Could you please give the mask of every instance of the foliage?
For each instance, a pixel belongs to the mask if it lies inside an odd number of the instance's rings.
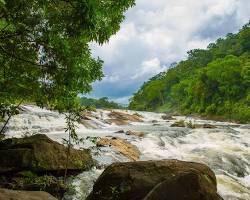
[[[40,106],[48,105],[62,111],[73,105],[76,97],[80,93],[85,93],[91,90],[91,83],[102,78],[102,61],[98,58],[92,58],[89,46],[89,42],[96,42],[100,44],[107,42],[111,35],[115,34],[120,29],[120,24],[124,18],[124,12],[130,7],[134,5],[134,0],[125,0],[121,1],[111,0],[104,1],[94,0],[88,0],[84,1],[76,0],[32,0],[28,1],[22,0],[0,0],[0,63],[1,67],[0,72],[0,103],[11,104],[15,104],[21,100],[32,102],[36,102]]]
[[[71,185],[65,185],[61,179],[54,176],[48,175],[39,176],[30,171],[22,171],[24,172],[19,172],[19,177],[13,179],[11,182],[12,189],[19,190],[25,190],[25,188],[27,188],[40,191],[45,191],[55,196],[60,199],[61,199],[66,190],[70,189]]]
[[[228,34],[224,39],[219,39],[214,43],[208,45],[207,50],[195,49],[188,52],[188,59],[179,63],[167,71],[156,76],[151,79],[141,87],[139,91],[134,95],[130,102],[129,108],[137,110],[162,111],[178,111],[187,114],[195,113],[203,115],[213,116],[224,116],[224,118],[235,120],[242,122],[249,122],[250,118],[250,48],[249,44],[250,38],[250,23],[242,28],[237,34]]]
[[[106,97],[101,98],[99,99],[95,99],[91,98],[81,97],[80,100],[81,105],[86,107],[89,108],[94,108],[92,107],[99,108],[114,109],[118,109],[123,108],[120,105],[115,102],[111,101]]]

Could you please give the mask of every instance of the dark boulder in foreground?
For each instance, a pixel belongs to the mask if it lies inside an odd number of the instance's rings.
[[[28,170],[39,173],[49,172],[60,173],[64,171],[66,164],[66,156],[67,148],[61,144],[52,140],[45,135],[38,134],[33,136],[19,139],[15,138],[7,139],[0,142],[0,173],[9,173],[21,171]],[[76,171],[80,171],[85,170],[93,166],[94,162],[88,150],[81,150],[71,149],[70,153],[68,166],[68,170]]]
[[[168,180],[166,180],[160,183],[153,188],[143,200],[218,200],[222,199],[216,192],[213,187],[212,188],[204,176],[198,174],[193,172],[188,172],[186,173],[180,174],[173,178]]]
[[[94,185],[93,190],[87,199],[88,200],[167,200],[219,200],[223,199],[217,194],[217,186],[215,174],[213,172],[210,168],[203,164],[173,160],[164,160],[160,161],[146,161],[122,163],[116,163],[109,166],[98,179]]]
[[[39,191],[18,191],[14,190],[2,189],[0,187],[0,200],[57,200],[56,198],[49,194],[45,192]]]

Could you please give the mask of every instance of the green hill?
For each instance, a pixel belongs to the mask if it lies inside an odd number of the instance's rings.
[[[129,109],[165,112],[170,112],[177,111],[183,114],[197,114],[207,116],[217,116],[242,122],[250,122],[250,22],[236,34],[229,34],[224,38],[220,38],[214,43],[209,44],[207,49],[195,49],[188,52],[188,58],[171,68],[166,72],[159,74],[143,84],[137,93],[136,92],[130,101]]]

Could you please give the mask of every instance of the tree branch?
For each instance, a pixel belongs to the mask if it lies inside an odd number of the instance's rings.
[[[18,57],[15,55],[13,54],[15,53],[10,53],[7,51],[0,45],[0,49],[7,55],[10,56],[15,59],[18,60],[28,63],[32,65],[34,65],[42,67],[50,67],[47,65],[41,65],[37,63],[27,60],[23,58]]]

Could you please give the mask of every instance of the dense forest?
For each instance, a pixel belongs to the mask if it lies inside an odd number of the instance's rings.
[[[83,97],[81,97],[80,100],[81,105],[89,108],[98,108],[115,109],[119,109],[124,108],[115,102],[110,100],[106,97],[105,97],[98,99]]]
[[[171,112],[176,111],[182,114],[197,114],[210,117],[221,117],[242,122],[250,122],[250,23],[248,23],[236,34],[229,33],[225,38],[220,38],[214,43],[209,44],[207,49],[195,49],[188,52],[188,58],[184,61],[172,66],[165,72],[159,74],[149,80],[148,82],[144,83],[137,93],[136,92],[130,101],[129,109],[165,112]]]

